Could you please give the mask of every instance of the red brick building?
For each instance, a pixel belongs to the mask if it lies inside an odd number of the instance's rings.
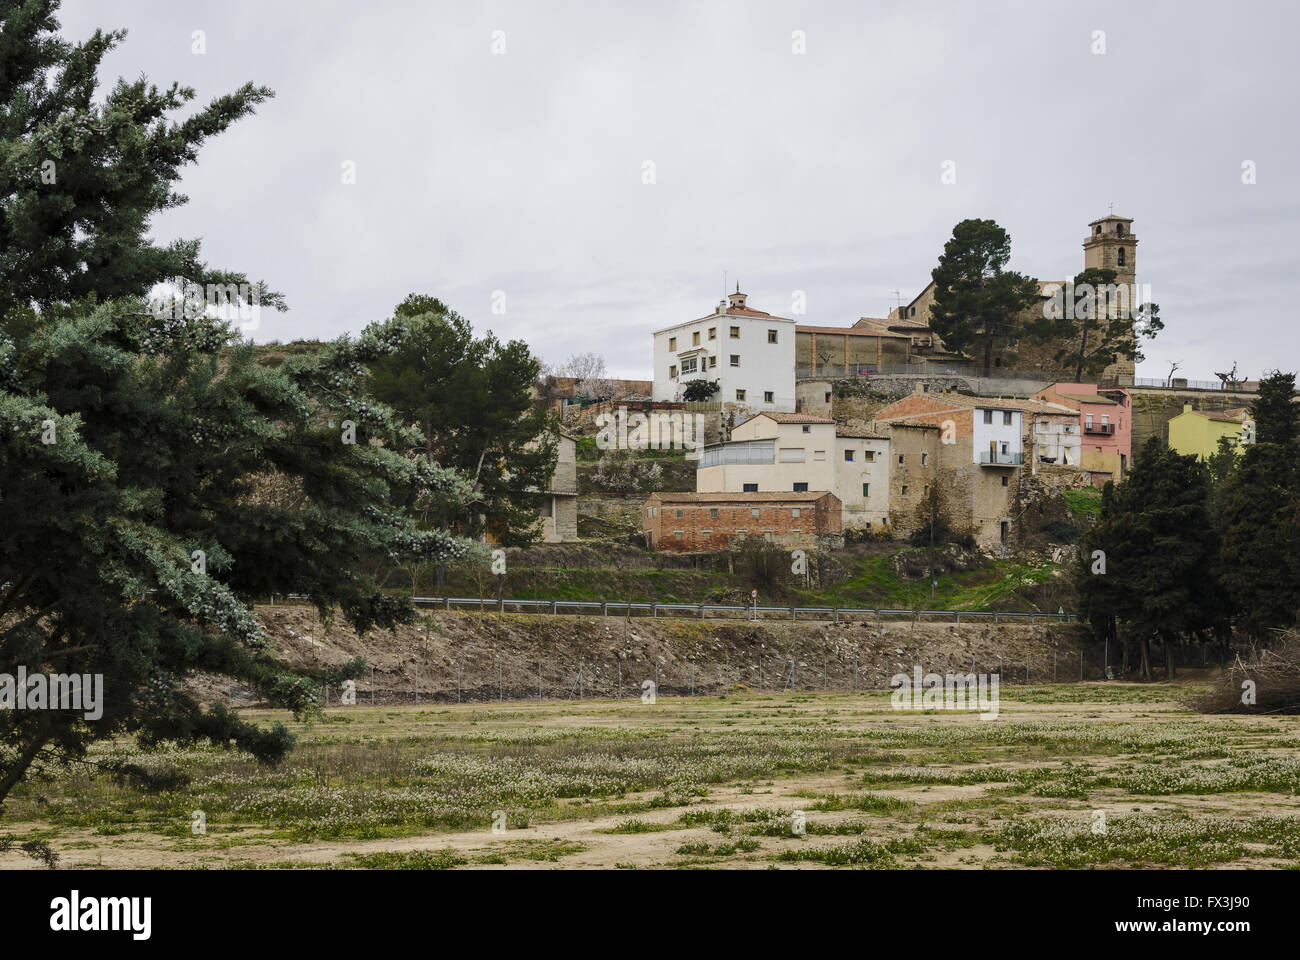
[[[788,547],[814,548],[826,542],[825,538],[839,538],[842,534],[842,507],[840,499],[833,493],[824,491],[801,492],[693,493],[655,493],[649,496],[643,508],[643,529],[649,549],[689,552],[725,549],[743,539],[760,537]]]

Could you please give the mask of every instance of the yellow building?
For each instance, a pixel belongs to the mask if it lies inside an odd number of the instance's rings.
[[[1247,408],[1239,408],[1222,411],[1203,411],[1193,410],[1190,404],[1184,404],[1183,413],[1172,418],[1168,423],[1168,441],[1170,448],[1181,454],[1194,454],[1205,460],[1217,451],[1220,437],[1227,437],[1238,447],[1247,433],[1254,435],[1254,422]]]

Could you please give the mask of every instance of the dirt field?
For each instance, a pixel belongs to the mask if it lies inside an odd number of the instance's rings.
[[[1094,684],[1002,687],[999,718],[982,722],[974,713],[894,711],[886,693],[759,694],[741,689],[723,697],[450,704],[334,707],[312,725],[289,723],[301,740],[288,762],[271,771],[218,749],[175,749],[142,755],[122,744],[99,753],[124,754],[173,780],[167,789],[147,793],[81,767],[23,787],[8,807],[5,828],[16,835],[48,839],[66,868],[519,868],[1163,866],[1294,867],[1300,860],[1300,719],[1197,716],[1179,706],[1189,687]],[[5,868],[35,867],[19,853],[0,857]],[[195,833],[196,811],[202,811],[205,833]],[[288,717],[247,711],[265,722]]]

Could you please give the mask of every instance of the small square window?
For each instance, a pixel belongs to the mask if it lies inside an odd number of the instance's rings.
[[[898,455],[898,464],[903,466],[904,462],[904,456],[905,455],[902,454]]]
[[[710,508],[710,518],[716,518],[719,516],[719,512],[717,508]]]
[[[901,490],[902,496],[907,496],[909,488],[908,485],[902,485]]]
[[[729,334],[731,338],[736,339],[740,339],[740,326],[731,326],[729,329]]]
[[[674,531],[674,535],[675,539],[679,540],[683,540],[683,531],[679,530]]]
[[[770,404],[774,402],[774,391],[764,391],[764,402]]]
[[[1003,474],[1001,478],[1001,485],[1005,487],[1008,486],[1008,475]]]
[[[798,518],[801,516],[801,512],[800,508],[792,508],[792,518]]]
[[[768,332],[768,341],[770,344],[774,344],[778,342],[778,331],[770,329]]]
[[[751,516],[757,519],[760,515],[760,508],[751,508]]]
[[[717,356],[709,356],[709,364],[710,368],[715,368],[717,363]]]
[[[669,345],[668,349],[671,351],[675,351],[677,342],[676,337],[669,337]]]
[[[855,459],[855,450],[851,449],[844,449],[844,460],[847,462],[853,462]]]
[[[993,410],[983,410],[983,422],[986,424],[992,424],[992,418]]]
[[[1013,420],[1013,416],[1012,412],[1008,411],[1003,411],[1003,425],[1009,426],[1012,425]]]
[[[864,450],[864,462],[874,462],[875,458],[875,451],[869,450]]]
[[[802,425],[801,432],[804,433],[811,433],[811,425]]]
[[[758,483],[744,483],[742,492],[758,492]]]
[[[793,492],[808,492],[808,482],[797,482],[793,484]]]
[[[746,397],[746,391],[743,389],[736,389],[736,401],[745,401]]]
[[[675,379],[677,376],[677,365],[670,365],[669,371],[669,375],[670,379]]]
[[[731,367],[738,367],[740,364],[740,355],[729,355]]]
[[[716,327],[712,327],[708,329],[708,340],[716,340],[716,335],[717,329]]]
[[[700,333],[695,331],[692,335],[692,345],[697,347],[700,343]]]
[[[676,509],[676,517],[680,518],[684,517],[684,509]]]

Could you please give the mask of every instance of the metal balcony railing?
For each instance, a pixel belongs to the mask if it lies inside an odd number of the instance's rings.
[[[1085,423],[1084,429],[1085,433],[1106,436],[1113,436],[1115,429],[1115,425],[1107,423]]]
[[[981,451],[979,461],[981,465],[998,466],[1013,466],[1022,465],[1024,461],[1024,453],[994,453],[990,451]]]

